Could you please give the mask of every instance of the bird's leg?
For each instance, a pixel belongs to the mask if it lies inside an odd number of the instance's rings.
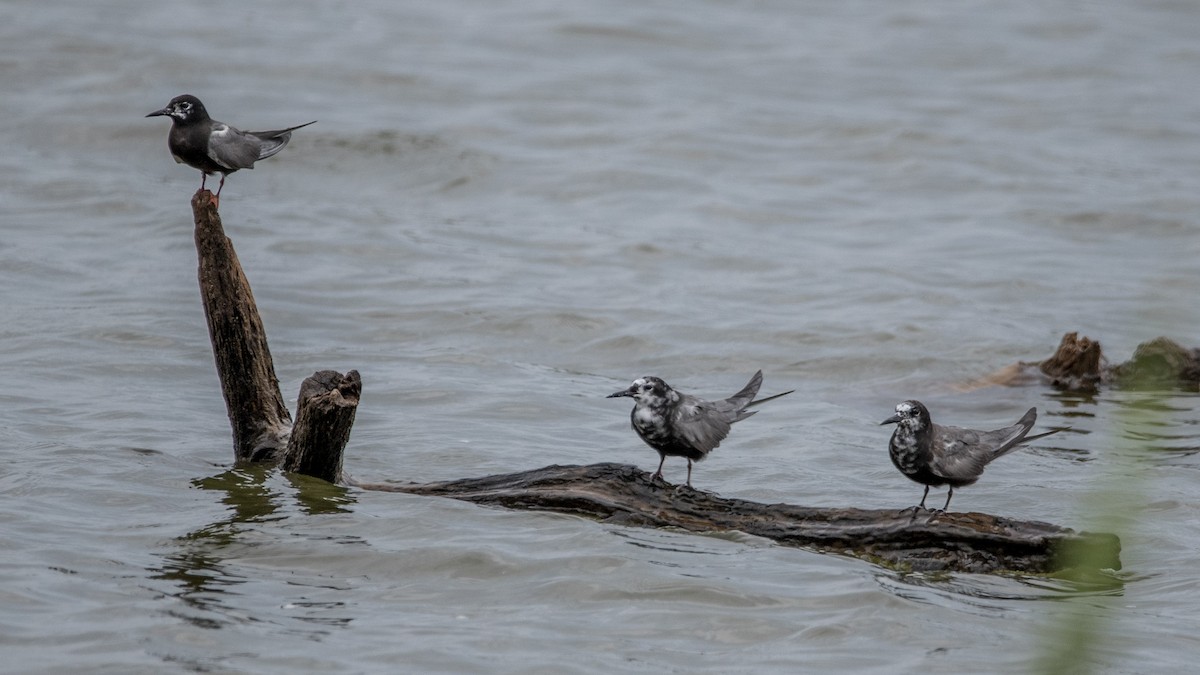
[[[665,484],[665,480],[663,477],[662,471],[665,460],[666,455],[660,455],[660,463],[656,472],[652,475],[650,479],[652,483],[656,480],[662,480]]]
[[[216,194],[212,196],[212,202],[215,207],[219,207],[219,202],[220,194],[224,184],[226,176],[223,172],[221,178]]]
[[[941,515],[945,513],[948,506],[953,495],[953,486],[949,486],[947,499],[942,509],[932,510],[931,509],[929,517],[926,522],[932,522]]]
[[[929,486],[927,484],[922,499],[919,505],[910,506],[900,510],[899,515],[903,515],[907,512],[911,511],[911,519],[915,520],[917,513],[922,510],[925,510],[925,502],[927,498],[929,490]]]
[[[913,519],[915,519],[917,513],[922,510],[926,510],[925,503],[930,488],[927,484],[922,499],[919,505],[910,506],[900,510],[899,514],[902,515],[911,510]]]
[[[687,478],[686,484],[688,488],[692,488],[690,480],[691,478],[692,468],[693,462],[689,457],[687,460],[688,467]]]
[[[210,195],[210,200],[214,207],[219,206],[219,197],[220,189],[218,189],[217,195]],[[202,171],[202,182],[200,190],[197,192],[204,192],[206,188],[206,181],[209,174]],[[222,177],[222,186],[224,181]]]

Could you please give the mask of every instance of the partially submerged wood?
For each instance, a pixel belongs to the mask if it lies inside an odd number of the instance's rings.
[[[1059,346],[1053,355],[1037,364],[1038,371],[1051,380],[1050,384],[1056,387],[1071,390],[1093,389],[1102,381],[1106,364],[1099,342],[1085,337],[1080,337],[1076,331],[1064,334]]]
[[[199,190],[191,200],[195,226],[199,286],[217,368],[233,432],[235,461],[242,462],[283,462],[334,482],[340,476],[344,447],[348,439],[361,384],[354,370],[344,377],[332,371],[319,371],[302,385],[301,404],[295,428],[280,390],[263,325],[249,284],[230,239],[225,235],[215,199],[209,190]]]
[[[974,572],[1002,572],[1048,573],[1078,565],[1093,568],[1120,569],[1120,543],[1115,535],[1079,532],[1046,523],[1010,520],[980,513],[945,513],[805,507],[786,504],[764,504],[651,482],[649,473],[629,465],[606,463],[583,466],[553,466],[510,474],[425,484],[358,483],[364,489],[439,496],[514,509],[570,513],[625,525],[677,528],[694,532],[738,531],[775,540],[782,544],[851,555],[905,569]]]
[[[1129,362],[1113,367],[1110,372],[1110,379],[1123,385],[1139,388],[1160,386],[1179,387],[1195,390],[1200,384],[1200,349],[1188,349],[1165,337],[1161,337],[1139,344]]]
[[[546,510],[582,515],[620,524],[675,528],[696,532],[740,531],[791,545],[852,555],[907,569],[989,572],[1009,571],[1046,573],[1072,566],[1119,569],[1119,542],[1114,535],[1081,533],[1045,523],[1015,521],[977,513],[910,513],[761,504],[652,482],[648,473],[628,465],[600,464],[581,467],[552,467],[511,474],[428,484],[357,484],[364,489],[442,496],[516,509]],[[225,235],[212,193],[202,189],[193,198],[200,288],[217,367],[233,431],[237,462],[279,462],[285,471],[343,483],[343,458],[361,393],[361,380],[357,372],[319,371],[302,384],[295,426],[282,399],[260,315],[231,241]]]
[[[192,198],[198,263],[199,285],[218,373],[233,431],[235,456],[238,461],[255,461],[274,458],[285,447],[292,420],[280,392],[264,329],[250,288],[231,241],[224,233],[216,202],[208,190],[200,190]]]
[[[335,371],[319,371],[305,380],[300,391],[296,424],[290,438],[282,465],[283,470],[315,477],[331,482],[342,481],[343,452],[330,452],[330,448],[344,448],[349,439],[361,391],[361,380],[358,372],[352,369],[345,376]]]
[[[1200,349],[1188,349],[1165,337],[1159,337],[1140,344],[1129,361],[1116,365],[1109,365],[1099,342],[1073,332],[1064,335],[1055,353],[1047,359],[1035,362],[1018,362],[989,375],[967,387],[994,385],[1014,386],[1041,382],[1057,388],[1072,391],[1096,391],[1101,385],[1135,389],[1158,388],[1193,390],[1200,389]]]

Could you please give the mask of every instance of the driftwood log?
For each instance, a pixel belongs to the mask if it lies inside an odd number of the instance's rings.
[[[342,454],[354,419],[361,384],[357,371],[351,371],[344,376],[333,371],[319,371],[302,383],[295,426],[283,400],[263,326],[252,292],[230,239],[225,235],[215,199],[209,190],[199,190],[191,200],[195,226],[200,291],[222,389],[233,432],[235,461],[242,462],[283,462],[284,466],[334,483],[342,479]]]
[[[212,193],[202,189],[192,198],[200,287],[218,372],[233,431],[235,461],[277,463],[285,471],[372,490],[439,496],[514,509],[557,511],[633,526],[668,527],[693,532],[739,531],[796,546],[852,555],[894,567],[918,570],[1051,573],[1068,568],[1120,569],[1120,543],[1114,535],[1081,533],[1046,523],[1017,521],[979,513],[904,512],[762,504],[651,482],[648,473],[628,465],[554,466],[512,474],[427,484],[353,483],[343,474],[343,459],[361,392],[358,372],[319,371],[302,383],[294,424],[279,389],[261,318],[232,244],[224,232]]]
[[[852,555],[902,569],[983,572],[1011,571],[1047,574],[1072,567],[1120,569],[1120,542],[1114,534],[1079,533],[1047,523],[1011,520],[981,513],[814,508],[784,504],[765,504],[720,496],[684,487],[679,489],[650,480],[650,473],[629,465],[606,463],[583,466],[553,466],[511,474],[424,484],[357,484],[360,488],[446,497],[514,509],[551,511],[581,515],[615,524],[673,528],[694,532],[739,531],[794,546]]]

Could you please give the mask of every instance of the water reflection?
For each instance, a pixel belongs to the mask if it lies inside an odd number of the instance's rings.
[[[1080,455],[1080,461],[1089,461],[1095,454],[1103,454],[1104,448],[1069,447],[1070,434],[1106,438],[1112,433],[1112,421],[1096,412],[1100,406],[1118,411],[1117,433],[1120,438],[1132,442],[1144,459],[1160,459],[1165,455],[1184,457],[1200,452],[1200,398],[1197,394],[1176,389],[1109,389],[1102,394],[1074,391],[1052,391],[1042,395],[1054,405],[1046,405],[1045,418],[1057,418],[1070,429],[1056,437],[1064,441],[1068,447],[1040,444],[1039,449]]]
[[[1099,402],[1095,391],[1067,390],[1052,389],[1043,394],[1043,398],[1055,402],[1057,406],[1047,411],[1048,415],[1071,419],[1078,418],[1091,419],[1096,417],[1096,407]]]
[[[1111,403],[1117,405],[1117,436],[1127,443],[1125,448],[1142,455],[1141,459],[1161,460],[1165,458],[1176,458],[1190,456],[1200,452],[1200,396],[1192,393],[1173,391],[1126,391],[1113,394]]]
[[[213,629],[236,623],[244,623],[262,620],[258,612],[251,614],[235,606],[235,587],[256,579],[243,573],[229,560],[245,560],[249,550],[258,546],[250,537],[260,524],[285,521],[298,515],[310,516],[346,513],[355,500],[347,488],[305,476],[287,475],[284,482],[271,482],[280,475],[276,470],[261,466],[240,466],[216,475],[191,481],[195,488],[221,493],[221,502],[229,507],[228,516],[177,538],[175,550],[163,556],[162,567],[150,570],[152,579],[170,581],[179,591],[169,594],[182,602],[188,611],[172,611],[167,613],[201,628]],[[301,597],[282,605],[282,610],[325,610],[342,606],[340,602],[319,602]],[[327,625],[349,624],[349,618],[299,615],[290,617],[306,622]],[[314,585],[329,589],[328,580]]]
[[[1014,609],[1013,601],[1057,601],[1083,597],[1102,596],[1124,596],[1126,582],[1136,580],[1129,574],[1106,570],[1071,570],[1051,576],[1015,575],[1008,576],[940,573],[902,573],[880,572],[874,576],[880,586],[899,597],[925,604],[961,609],[984,614],[992,614]]]

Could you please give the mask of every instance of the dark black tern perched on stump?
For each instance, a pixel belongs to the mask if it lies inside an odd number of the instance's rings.
[[[941,425],[932,422],[928,409],[920,401],[909,400],[897,404],[894,415],[883,421],[881,425],[898,424],[889,442],[889,454],[894,465],[911,480],[925,485],[925,491],[918,509],[924,509],[930,486],[948,485],[950,490],[942,510],[947,509],[956,488],[971,485],[977,481],[987,464],[1028,442],[1063,430],[1058,429],[1032,436],[1027,435],[1034,425],[1037,417],[1037,408],[1030,408],[1017,423],[996,430],[984,431]]]
[[[663,479],[662,469],[667,456],[679,456],[687,458],[688,466],[687,485],[689,489],[693,462],[701,461],[727,436],[733,423],[746,419],[757,412],[747,408],[790,394],[793,390],[754,401],[762,382],[762,373],[759,369],[741,391],[726,399],[715,401],[706,401],[674,390],[659,377],[646,376],[636,380],[626,389],[611,394],[606,398],[631,397],[636,401],[631,413],[631,425],[644,442],[660,454],[660,465],[650,480]]]
[[[275,155],[287,145],[294,130],[313,124],[316,121],[280,130],[253,132],[245,132],[210,118],[202,102],[194,96],[185,94],[173,98],[167,106],[145,116],[168,116],[172,118],[172,127],[168,137],[168,146],[175,161],[202,171],[202,191],[208,175],[218,171],[223,175],[214,199],[218,199],[227,175],[241,169],[252,169],[255,162]]]

